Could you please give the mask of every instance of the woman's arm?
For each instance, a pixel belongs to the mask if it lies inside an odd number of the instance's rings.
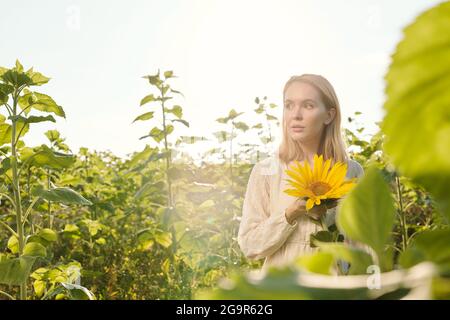
[[[270,205],[270,198],[269,185],[265,175],[261,174],[259,162],[253,168],[250,175],[244,200],[242,216],[238,234],[238,243],[245,256],[250,259],[257,260],[268,256],[272,254],[280,248],[297,225],[297,220],[291,226],[286,219],[285,212],[275,213],[271,215],[269,211]]]

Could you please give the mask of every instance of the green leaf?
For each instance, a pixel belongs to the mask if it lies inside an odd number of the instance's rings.
[[[401,174],[408,176],[426,188],[435,197],[441,210],[450,222],[450,198],[447,193],[450,188],[450,149],[448,145],[450,138],[450,78],[450,66],[449,51],[450,43],[450,2],[446,1],[434,7],[418,16],[415,21],[404,29],[404,35],[392,57],[392,62],[388,72],[385,77],[387,99],[384,105],[386,116],[382,124],[382,130],[387,136],[384,144],[386,152]]]
[[[9,84],[15,87],[28,86],[33,84],[32,79],[22,71],[18,71],[15,67],[3,73],[2,77],[6,84]]]
[[[146,160],[153,154],[157,152],[157,150],[156,149],[152,149],[149,145],[145,146],[144,150],[140,152],[134,154],[131,160],[128,165],[131,167],[133,167],[139,163],[141,161],[145,159]]]
[[[182,118],[182,107],[178,105],[174,105],[176,106],[172,106],[174,107],[170,109],[168,108],[164,109],[167,110],[165,111],[173,114],[178,118]]]
[[[185,120],[181,119],[174,119],[170,121],[174,122],[178,122],[182,123],[187,127],[189,127],[189,123]]]
[[[134,197],[137,199],[139,199],[148,194],[154,192],[159,192],[165,186],[165,182],[161,180],[160,181],[154,182],[148,182],[143,185],[136,193]]]
[[[86,199],[78,193],[73,190],[69,188],[63,187],[55,188],[48,190],[44,190],[37,188],[32,191],[33,195],[38,196],[48,201],[60,203],[70,205],[70,204],[89,205],[93,205],[90,201]]]
[[[19,245],[18,238],[14,235],[10,237],[7,243],[7,247],[13,254],[17,254],[19,251]]]
[[[245,132],[246,131],[250,128],[249,127],[246,123],[242,122],[238,122],[234,123],[234,125],[236,128]]]
[[[156,99],[153,94],[150,94],[146,96],[141,100],[140,105],[141,106],[150,102],[155,101],[156,101]]]
[[[154,236],[155,241],[161,245],[166,248],[170,246],[172,243],[171,233],[165,232],[159,231],[161,232],[156,232]]]
[[[57,235],[55,231],[51,229],[47,228],[43,228],[36,234],[40,237],[44,239],[49,242],[55,242],[57,239]]]
[[[66,292],[71,300],[95,300],[95,297],[93,293],[86,288],[82,286],[74,284],[63,282],[61,282],[61,284],[66,290]]]
[[[153,118],[154,112],[149,112],[142,114],[137,117],[133,120],[133,123],[139,120],[143,121],[148,120]]]
[[[149,83],[155,86],[159,87],[162,83],[162,81],[159,76],[160,76],[160,71],[158,68],[158,71],[156,75],[150,75],[142,77],[145,78],[149,80]]]
[[[263,105],[259,105],[258,108],[254,109],[254,111],[258,114],[260,114],[264,112],[264,107]]]
[[[45,292],[46,288],[46,284],[45,281],[39,280],[35,280],[33,283],[33,288],[35,293],[38,298],[42,297]]]
[[[395,216],[395,209],[390,190],[379,171],[376,167],[371,166],[364,176],[351,192],[342,201],[337,213],[336,218],[337,225],[343,234],[347,237],[353,240],[359,241],[368,245],[374,249],[380,261],[381,268],[388,269],[388,260],[385,256],[385,248],[390,238],[390,234],[393,227]]]
[[[56,121],[53,116],[49,115],[47,116],[32,116],[28,117],[18,116],[12,117],[11,115],[8,119],[12,120],[16,120],[21,122],[29,124],[30,123],[36,123],[49,121],[53,122],[57,122]]]
[[[38,167],[49,167],[55,169],[62,169],[71,167],[76,161],[76,157],[72,155],[55,152],[45,145],[41,145],[39,148],[35,148],[34,151],[28,151],[23,153],[22,161],[28,161],[30,165]]]
[[[55,130],[49,130],[45,132],[46,137],[52,142],[57,141],[60,139],[60,135],[59,131]]]
[[[164,76],[166,79],[174,77],[173,72],[174,71],[165,71],[164,74]]]
[[[414,238],[413,243],[409,246],[407,250],[402,253],[399,260],[401,265],[406,268],[409,268],[423,261],[430,261],[436,264],[445,266],[450,269],[450,229],[442,229],[440,230],[435,230],[425,231],[421,233]]]
[[[99,222],[95,220],[85,219],[84,218],[83,223],[88,227],[88,231],[91,236],[95,236],[102,228],[103,230],[103,225]]]
[[[15,69],[19,72],[23,72],[24,68],[23,70],[23,65],[20,63],[18,59],[16,59],[15,65]]]
[[[228,122],[230,120],[227,116],[226,118],[217,118],[216,121],[220,123],[224,123],[224,124]]]
[[[27,280],[30,273],[33,265],[36,258],[29,256],[21,256],[23,257],[13,259],[3,260],[0,263],[0,283],[8,285],[19,285],[23,283]]]
[[[74,239],[79,239],[81,235],[81,233],[77,225],[71,224],[66,224],[64,229],[63,231],[63,235],[65,238]]]
[[[232,110],[230,110],[228,117],[228,118],[232,120],[239,116],[240,114],[241,116],[244,112],[237,113],[233,108]]]
[[[2,105],[8,102],[8,96],[12,93],[14,92],[14,87],[5,83],[0,83],[0,105]]]
[[[41,244],[36,242],[30,242],[26,244],[24,248],[23,255],[26,256],[40,257],[45,258],[47,254],[46,248]]]
[[[164,139],[164,131],[158,128],[159,127],[156,127],[152,128],[149,134],[149,136],[150,136],[158,143]]]
[[[175,90],[171,88],[171,90],[170,88],[171,92],[178,94],[179,94],[184,97],[184,95],[179,91]]]
[[[12,136],[12,126],[6,123],[0,123],[0,146],[4,145],[5,144],[11,144]],[[17,122],[16,126],[16,130],[15,141],[19,137],[19,133],[20,133],[20,137],[22,137],[28,132],[29,128],[29,124],[26,124],[22,122]]]
[[[299,257],[295,260],[295,265],[303,268],[310,272],[320,274],[331,275],[331,269],[333,265],[333,257],[331,254],[323,252],[315,252],[317,253],[303,255]]]
[[[367,268],[374,263],[373,262],[371,256],[367,253],[360,249],[351,247],[342,243],[332,243],[316,241],[315,244],[317,246],[323,251],[333,255],[334,258],[346,261],[350,264],[350,268],[348,274],[352,275],[361,274],[367,274]]]
[[[51,79],[47,77],[38,72],[32,72],[28,74],[28,71],[27,74],[31,77],[32,83],[31,85],[34,85],[39,86],[46,83]]]
[[[334,237],[332,233],[328,231],[322,230],[315,233],[311,233],[310,236],[310,241],[311,245],[315,246],[315,244],[317,241],[324,242],[332,242],[334,239]],[[320,222],[317,224],[320,225]]]
[[[44,94],[35,92],[31,92],[25,89],[25,94],[19,98],[19,105],[22,109],[26,109],[25,114],[29,113],[31,108],[41,111],[46,112],[53,113],[58,116],[65,118],[65,114],[63,109],[61,106],[57,105],[55,101],[49,96]]]

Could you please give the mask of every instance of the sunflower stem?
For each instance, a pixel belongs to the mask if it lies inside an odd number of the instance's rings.
[[[321,226],[324,231],[329,231],[329,230],[326,223],[324,215],[323,214],[320,218]]]

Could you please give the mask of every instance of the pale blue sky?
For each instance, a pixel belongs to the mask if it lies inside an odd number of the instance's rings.
[[[185,117],[191,124],[191,129],[186,131],[181,124],[176,131],[181,134],[208,135],[221,128],[215,122],[216,118],[224,116],[231,108],[248,113],[241,120],[253,121],[254,97],[267,95],[269,101],[281,105],[283,85],[291,75],[306,73],[318,73],[328,78],[334,86],[340,100],[344,118],[359,110],[364,113],[363,121],[371,131],[374,127],[373,123],[382,119],[383,77],[396,44],[401,38],[401,29],[422,11],[440,2],[431,0],[355,0],[337,1],[333,0],[221,1],[204,0],[126,1],[81,0],[9,1],[0,0],[2,10],[1,29],[0,66],[10,67],[18,57],[25,68],[32,67],[53,79],[48,84],[37,89],[52,96],[66,111],[67,119],[58,120],[57,124],[39,124],[30,130],[25,142],[35,145],[46,142],[42,132],[57,127],[75,152],[82,146],[99,150],[108,149],[121,156],[141,149],[151,140],[137,140],[153,127],[153,121],[130,125],[133,119],[148,108],[139,108],[139,100],[151,91],[148,83],[141,76],[155,73],[157,69],[174,71],[178,78],[171,82],[174,88],[183,92],[185,97],[174,101],[183,106]]]

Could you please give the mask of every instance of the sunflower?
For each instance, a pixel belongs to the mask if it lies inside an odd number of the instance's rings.
[[[314,157],[314,164],[312,170],[307,160],[303,166],[299,161],[295,161],[293,165],[285,171],[291,179],[285,179],[293,189],[287,189],[283,191],[289,195],[307,199],[306,204],[306,210],[310,210],[315,205],[320,205],[322,201],[338,199],[347,194],[356,183],[356,178],[344,181],[347,171],[347,164],[342,162],[336,162],[330,169],[332,159],[328,159],[324,163],[322,154],[320,157],[316,154]]]

